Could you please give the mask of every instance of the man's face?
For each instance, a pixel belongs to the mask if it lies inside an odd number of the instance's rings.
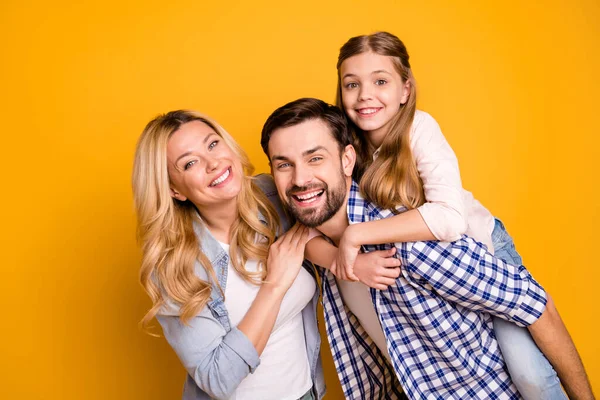
[[[335,214],[344,204],[347,191],[347,179],[351,174],[354,163],[354,149],[350,145],[341,153],[338,144],[330,132],[329,127],[321,120],[313,119],[294,126],[277,129],[271,136],[268,146],[272,172],[280,197],[287,204],[298,221],[310,227],[317,227],[332,218]]]

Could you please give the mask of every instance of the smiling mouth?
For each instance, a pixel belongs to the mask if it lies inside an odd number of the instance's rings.
[[[325,191],[325,189],[320,189],[318,190],[312,191],[297,195],[293,194],[291,195],[294,199],[297,202],[301,204],[306,205],[316,202],[323,194]]]
[[[368,117],[373,115],[380,111],[383,107],[372,107],[368,108],[364,108],[358,109],[356,110],[359,115],[364,117]]]
[[[225,181],[230,175],[231,171],[231,167],[230,167],[226,169],[226,170],[223,174],[210,183],[209,187],[213,187]]]

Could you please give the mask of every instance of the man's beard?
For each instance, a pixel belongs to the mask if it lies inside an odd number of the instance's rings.
[[[321,225],[333,217],[344,204],[347,188],[346,180],[341,178],[341,183],[331,190],[329,189],[328,185],[324,183],[320,184],[313,184],[301,187],[294,186],[285,192],[288,199],[288,205],[295,218],[301,223],[311,228],[315,228]],[[325,191],[319,196],[326,196],[325,203],[318,208],[307,209],[298,207],[292,199],[292,194],[317,189]]]

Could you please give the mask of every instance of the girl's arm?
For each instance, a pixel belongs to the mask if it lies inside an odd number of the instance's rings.
[[[396,253],[394,249],[359,254],[354,265],[354,269],[357,279],[366,285],[379,290],[385,290],[387,286],[392,285],[400,273],[400,260],[392,256]],[[317,265],[321,266],[326,269],[330,269],[332,273],[342,279],[347,279],[343,270],[337,269],[335,265],[338,249],[321,236],[315,236],[307,243],[305,251],[305,258]]]
[[[463,198],[463,191],[457,159],[452,149],[443,135],[436,121],[427,113],[420,111],[415,115],[410,143],[413,155],[423,186],[426,203],[417,208],[387,219],[364,223],[351,230],[347,230],[340,242],[340,249],[336,262],[337,268],[344,269],[349,278],[356,279],[352,271],[352,264],[361,245],[432,240],[449,241],[456,241],[467,231],[467,213]]]
[[[370,244],[378,244],[402,242],[422,241],[437,240],[430,230],[417,209],[413,209],[395,216],[388,218],[360,223],[351,225],[345,230],[340,242],[336,258],[332,265],[332,270],[335,269],[339,270],[343,279],[354,280],[360,280],[353,268],[356,261],[361,245]]]

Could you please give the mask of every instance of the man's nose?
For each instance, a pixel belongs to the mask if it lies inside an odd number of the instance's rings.
[[[313,177],[313,175],[310,169],[311,168],[299,167],[297,166],[294,170],[293,178],[293,182],[295,186],[301,187],[306,186],[312,181]]]

